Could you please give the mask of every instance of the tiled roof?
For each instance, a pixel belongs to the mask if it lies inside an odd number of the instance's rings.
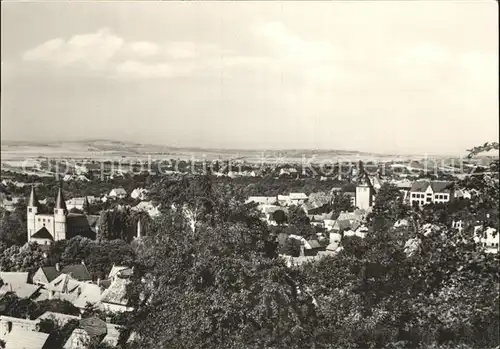
[[[48,266],[46,267],[41,267],[41,268],[47,279],[49,283],[59,276],[61,272],[57,271],[56,267],[52,266]]]
[[[100,216],[98,215],[86,215],[87,220],[89,225],[91,228],[97,226],[99,223]]]
[[[248,203],[251,202],[269,204],[271,204],[276,202],[276,197],[272,197],[256,196],[252,196],[248,198],[246,202]]]
[[[126,279],[118,278],[112,282],[109,288],[104,291],[101,298],[101,302],[127,306],[128,301],[126,298],[126,288],[129,282],[130,281]]]
[[[71,275],[72,278],[79,281],[89,281],[93,280],[85,265],[81,264],[76,264],[74,265],[69,265],[64,267],[61,272],[67,274]]]
[[[410,190],[412,192],[425,192],[427,189],[429,185],[429,181],[417,181],[413,183]]]
[[[42,227],[42,228],[32,235],[31,238],[48,239],[53,240],[52,234],[45,228],[47,227]]]
[[[328,213],[312,215],[308,215],[308,218],[312,221],[321,221],[319,222],[326,220],[331,219],[333,212],[328,212]]]
[[[1,272],[0,270],[0,277],[4,282],[11,283],[24,283],[28,282],[28,277],[29,273],[27,272]]]
[[[95,336],[99,336],[103,335],[107,333],[107,329],[106,322],[98,318],[94,317],[90,317],[88,318],[82,319],[79,324],[79,328],[83,329],[89,336],[93,337]]]
[[[116,188],[112,190],[117,195],[125,195],[128,193],[122,188]]]
[[[412,192],[425,192],[428,188],[430,185],[434,193],[446,193],[450,192],[450,188],[453,183],[452,182],[444,181],[418,181],[414,182],[410,190]]]
[[[0,295],[8,292],[12,292],[16,294],[19,298],[30,298],[37,293],[41,286],[30,284],[25,282],[23,283],[10,283],[4,282],[4,283],[0,289]]]
[[[450,188],[453,183],[452,182],[444,181],[431,181],[430,185],[435,193],[439,193],[448,192],[450,191]]]
[[[80,284],[81,283],[71,278],[70,275],[63,273],[62,272],[59,276],[47,285],[46,286],[47,290],[58,292],[71,293],[77,289]]]
[[[80,308],[84,308],[88,303],[95,304],[99,302],[101,297],[101,289],[98,285],[87,283],[80,285],[82,293],[78,297],[73,303],[74,306]]]
[[[102,342],[112,346],[117,346],[120,337],[121,331],[120,331],[122,327],[118,325],[112,324],[106,324],[107,329],[107,333]]]
[[[326,204],[327,204],[332,200],[334,196],[332,194],[321,192],[318,192],[314,193],[310,193],[308,203],[311,204],[319,206]]]
[[[45,333],[32,331],[28,331],[20,328],[14,328],[4,337],[5,345],[5,349],[41,349],[44,345],[50,335]]]
[[[304,200],[308,199],[308,196],[304,193],[289,193],[291,194],[289,196],[291,200]]]
[[[321,248],[321,246],[317,240],[308,240],[308,243],[311,249]]]
[[[67,224],[73,228],[82,228],[89,227],[89,222],[85,214],[73,213],[69,213],[67,217]]]
[[[113,265],[113,266],[109,274],[108,273],[108,278],[111,279],[115,276],[121,271],[130,268],[126,266],[117,266]]]

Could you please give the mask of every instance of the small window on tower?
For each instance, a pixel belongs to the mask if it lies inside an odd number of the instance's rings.
[[[27,210],[31,213],[32,212],[32,208],[30,208]]]

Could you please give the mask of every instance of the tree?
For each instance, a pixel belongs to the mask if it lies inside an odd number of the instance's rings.
[[[282,210],[276,210],[272,215],[273,220],[279,225],[281,225],[285,223],[287,219],[285,212]]]
[[[32,272],[36,271],[40,266],[44,265],[46,260],[43,251],[38,244],[31,242],[32,243],[27,243],[21,247],[14,245],[0,252],[0,270],[5,271]]]
[[[375,224],[383,225],[388,224],[392,225],[397,221],[408,216],[407,208],[404,202],[404,196],[401,192],[394,184],[384,183],[377,193],[374,205],[372,211],[367,218]]]
[[[7,246],[17,245],[20,246],[24,244],[27,240],[27,225],[21,218],[17,212],[12,213],[0,208],[0,242],[4,243]]]
[[[291,238],[287,238],[285,241],[281,251],[282,254],[291,256],[296,257],[300,256],[301,248],[301,242],[300,240]]]
[[[341,212],[348,212],[353,211],[354,207],[352,203],[351,198],[349,195],[342,193],[338,193],[334,198],[331,207],[333,212],[332,216],[334,220],[335,219],[337,218]]]
[[[97,240],[100,241],[106,240],[110,240],[111,235],[110,220],[109,211],[105,210],[107,211],[101,211],[100,215],[99,220],[97,235]]]
[[[56,245],[51,246],[57,251],[49,251],[49,257],[59,255],[61,259],[51,258],[54,262],[58,262],[64,265],[78,264],[83,261],[94,279],[100,278],[102,279],[106,278],[113,265],[120,265],[131,266],[135,258],[135,253],[132,247],[124,241],[119,239],[108,241],[94,241],[80,236],[76,236],[66,242],[63,253],[60,252],[61,247]]]
[[[200,225],[195,234],[190,228],[177,223],[174,216],[163,224],[163,230],[145,238],[145,250],[139,257],[130,298],[135,300],[137,308],[136,327],[141,339],[140,348],[275,348],[282,347],[297,348],[309,344],[313,310],[311,300],[305,291],[299,292],[301,285],[299,279],[278,259],[268,258],[264,242],[268,239],[267,232],[250,229],[241,224],[224,224],[215,227],[205,224]]]
[[[288,212],[288,221],[289,225],[295,226],[297,227],[301,227],[310,225],[310,220],[302,208],[298,206],[290,206]]]

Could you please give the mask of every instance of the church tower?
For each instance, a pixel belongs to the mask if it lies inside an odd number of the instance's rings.
[[[363,166],[363,164],[360,160],[359,167],[359,173],[356,186],[356,206],[358,209],[367,210],[372,206],[373,202],[374,189],[370,179]]]
[[[37,199],[35,190],[34,186],[32,186],[30,195],[29,200],[27,206],[27,241],[29,242],[32,235],[36,232],[35,230],[35,226],[36,216],[38,212],[38,208],[39,204]]]
[[[68,213],[63,195],[61,187],[59,189],[54,210],[54,240],[57,241],[66,239],[67,227],[67,213]]]

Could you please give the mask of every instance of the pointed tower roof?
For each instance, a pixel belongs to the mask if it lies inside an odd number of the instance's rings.
[[[29,201],[27,206],[32,206],[30,207],[38,206],[39,204],[39,203],[36,196],[35,188],[36,187],[32,186]]]
[[[372,184],[371,180],[368,174],[364,168],[363,162],[361,160],[359,163],[359,173],[357,177],[357,185],[370,186],[371,188]]]
[[[62,191],[62,190],[63,189],[59,188],[56,200],[56,203],[55,208],[58,209],[64,209],[65,213],[67,210],[66,205]]]
[[[90,205],[88,199],[87,195],[86,197],[85,195],[84,200],[83,207],[84,213],[88,214],[89,212]]]

